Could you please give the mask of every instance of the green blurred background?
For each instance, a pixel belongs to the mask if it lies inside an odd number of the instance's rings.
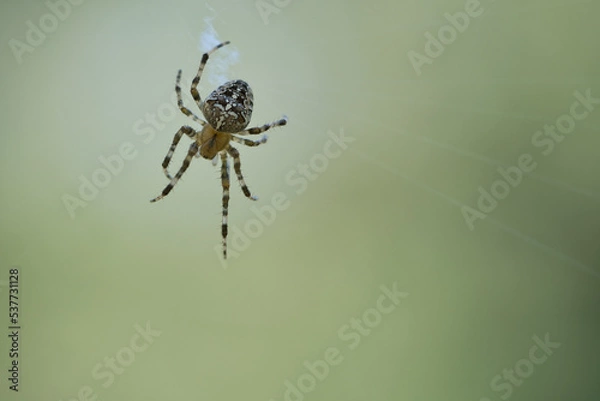
[[[40,1],[4,1],[0,7],[2,104],[0,242],[3,327],[8,331],[7,279],[12,265],[21,268],[21,381],[18,395],[8,389],[8,341],[1,335],[2,399],[47,400],[341,400],[598,400],[599,383],[598,309],[600,280],[598,146],[600,106],[577,124],[574,130],[545,157],[532,143],[533,134],[569,111],[577,90],[600,98],[598,2],[567,0],[481,1],[482,13],[418,75],[407,55],[412,51],[424,54],[426,31],[435,35],[447,22],[443,14],[465,10],[465,0],[350,2],[336,1],[87,1],[72,6],[64,20],[45,16],[51,7]],[[221,191],[218,168],[197,158],[174,191],[158,204],[148,202],[167,185],[160,164],[178,127],[195,123],[179,113],[170,115],[176,71],[181,68],[186,84],[193,78],[202,54],[219,39],[233,41],[210,59],[200,86],[203,97],[226,79],[243,78],[251,84],[255,94],[254,126],[288,115],[289,125],[269,132],[269,143],[256,149],[239,146],[247,185],[261,199],[254,204],[244,197],[233,177],[229,232],[255,226],[254,238],[229,240],[231,257],[226,265],[219,259]],[[479,186],[488,189],[500,178],[497,167],[515,165],[521,154],[531,154],[538,167],[470,231],[460,210],[464,204],[476,208]],[[337,332],[378,304],[381,286],[393,287],[410,294],[351,350]],[[102,165],[98,158],[117,154],[122,146],[132,146],[132,156],[87,205],[68,212],[64,195],[79,197],[80,176],[89,179]],[[307,372],[303,362],[322,359],[330,346],[338,349],[344,359],[308,394],[286,394],[286,380],[295,383]],[[504,378],[490,385],[505,369],[526,368],[533,337],[547,335],[561,346],[516,385]],[[353,141],[299,189],[300,167],[322,154],[331,136],[342,132]],[[255,225],[253,206],[266,207],[279,192],[289,201],[268,224]],[[128,348],[139,324],[161,332],[145,350],[132,355]],[[26,52],[28,21],[39,28],[41,20],[51,32]],[[109,371],[106,358],[117,358],[118,372],[110,384],[97,373]],[[190,140],[184,137],[172,164],[178,168]],[[148,118],[169,115],[152,126]],[[186,85],[186,103],[194,108]]]

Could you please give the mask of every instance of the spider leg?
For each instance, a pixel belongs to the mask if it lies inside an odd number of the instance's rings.
[[[151,202],[155,202],[165,197],[173,188],[177,183],[180,178],[188,168],[192,159],[198,150],[198,145],[195,140],[190,146],[186,157],[181,167],[177,173],[174,178],[172,178],[170,182],[164,189],[160,195],[150,201]]]
[[[204,68],[208,60],[210,54],[214,53],[218,49],[230,43],[228,40],[217,45],[212,49],[206,53],[203,54],[199,68],[197,73],[192,82],[191,89],[191,94],[193,98],[196,102],[199,108],[202,110],[202,103],[200,95],[197,89],[197,86],[199,82]]]
[[[248,146],[255,147],[253,146],[258,146],[267,142],[267,136],[265,135],[259,140],[258,141],[254,141],[249,139],[243,138],[239,138],[232,135],[231,138],[232,141]]]
[[[257,200],[258,198],[252,195],[246,184],[243,176],[241,170],[241,164],[240,155],[238,150],[229,145],[227,148],[227,152],[233,157],[234,161],[234,168],[237,178],[240,183],[242,190],[245,196],[252,200]]]
[[[172,143],[166,156],[162,163],[163,170],[167,178],[171,180],[172,178],[167,169],[168,166],[171,160],[175,150],[181,138],[184,133],[194,140],[196,133],[191,127],[187,126],[182,126],[175,135],[173,139]]]
[[[228,213],[229,191],[230,184],[229,175],[229,171],[227,159],[227,154],[224,150],[220,155],[221,155],[222,164],[221,169],[221,178],[223,191],[222,200],[222,238],[223,256],[225,260],[227,257],[227,244],[226,240],[228,232]]]
[[[274,127],[286,125],[288,120],[286,116],[283,117],[283,118],[277,121],[263,125],[264,126],[250,128],[243,131],[237,132],[236,131],[235,135],[256,135],[264,132]]]
[[[207,123],[201,119],[183,105],[183,101],[182,97],[180,83],[182,70],[179,70],[176,79],[176,84],[175,88],[177,96],[177,100],[178,106],[182,113],[191,118],[195,121],[199,123],[203,126]]]

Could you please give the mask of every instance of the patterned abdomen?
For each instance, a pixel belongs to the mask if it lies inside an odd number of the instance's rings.
[[[233,133],[241,131],[245,129],[250,121],[253,109],[253,94],[251,89],[246,81],[240,80],[233,80],[225,83],[212,92],[204,101],[202,111],[204,116],[210,125],[218,131],[229,133]]]

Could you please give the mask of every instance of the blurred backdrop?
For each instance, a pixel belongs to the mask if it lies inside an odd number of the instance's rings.
[[[600,111],[597,2],[568,0],[318,2],[289,0],[159,1],[4,1],[0,7],[2,158],[0,309],[6,335],[1,336],[2,399],[47,400],[337,400],[597,400],[600,348],[597,342],[600,275],[598,158]],[[175,108],[174,86],[177,69],[183,69],[184,102],[199,114],[188,90],[203,53],[223,39],[232,42],[212,55],[199,86],[203,98],[227,79],[245,79],[254,90],[253,127],[288,115],[289,125],[269,131],[269,143],[253,149],[239,145],[246,182],[259,201],[246,200],[233,176],[229,215],[229,260],[220,258],[221,188],[218,167],[196,158],[174,191],[159,203],[149,203],[168,184],[160,165],[179,126],[196,124]],[[19,356],[10,356],[9,296],[10,268],[19,270]],[[19,362],[19,395],[9,388],[13,360]],[[171,167],[179,168],[190,140],[184,136]]]

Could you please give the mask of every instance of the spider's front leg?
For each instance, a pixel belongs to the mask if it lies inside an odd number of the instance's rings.
[[[227,158],[227,152],[221,152],[221,158],[222,162],[221,171],[221,178],[223,191],[222,200],[222,242],[223,256],[225,260],[227,257],[227,242],[226,242],[228,231],[228,213],[229,191],[230,186],[229,173]]]
[[[172,178],[170,182],[164,189],[160,195],[150,201],[151,202],[155,202],[165,197],[173,188],[177,183],[180,178],[188,168],[192,159],[198,150],[198,144],[194,141],[190,146],[186,157],[181,167],[177,173],[174,178]]]
[[[252,200],[256,201],[258,198],[252,195],[250,191],[245,182],[241,169],[241,164],[240,155],[238,150],[229,145],[227,148],[227,152],[233,157],[234,161],[234,171],[236,172],[237,178],[240,183],[243,192],[245,196]]]
[[[188,126],[182,126],[175,135],[173,139],[172,143],[167,154],[164,159],[162,165],[164,173],[169,180],[173,179],[167,169],[176,148],[183,134],[185,134],[191,138],[195,139],[196,132],[192,128]]]

